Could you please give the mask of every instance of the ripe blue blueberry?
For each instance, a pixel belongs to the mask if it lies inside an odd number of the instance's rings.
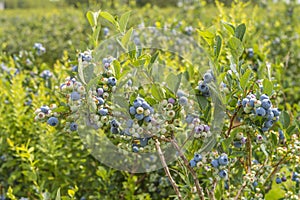
[[[209,88],[206,83],[199,83],[198,88],[199,91],[206,94],[207,93],[209,92]]]
[[[251,98],[248,103],[248,104],[250,107],[254,107],[255,105],[256,99],[255,98]]]
[[[213,79],[213,77],[211,73],[207,72],[203,75],[204,82],[207,83],[211,82]]]
[[[189,163],[191,167],[196,167],[197,163],[193,158],[191,161],[190,159],[190,163]]]
[[[119,126],[119,122],[117,120],[113,119],[110,123],[111,127],[118,128]]]
[[[260,107],[259,106],[256,110],[256,115],[259,116],[265,116],[266,114],[266,110],[264,108]]]
[[[143,102],[141,106],[142,106],[143,109],[150,109],[150,105],[146,102]]]
[[[256,181],[255,181],[252,183],[253,187],[257,187],[258,186],[258,182]]]
[[[81,96],[78,92],[74,91],[75,92],[72,92],[70,96],[72,101],[78,101],[79,100]]]
[[[152,119],[150,118],[152,117],[148,116],[144,118],[144,120],[146,123],[150,123]]]
[[[234,141],[233,145],[235,146],[233,147],[240,148],[242,147],[242,143],[239,141]]]
[[[97,94],[98,96],[102,96],[104,92],[103,88],[98,88],[97,90]]]
[[[95,98],[98,100],[98,104],[101,105],[103,105],[105,101],[104,100],[103,98],[99,97]]]
[[[222,178],[226,178],[227,176],[227,171],[226,170],[222,170],[219,172],[219,176]]]
[[[41,112],[46,113],[44,114],[48,114],[48,113],[50,109],[48,106],[41,106],[40,108]]]
[[[220,165],[227,165],[228,163],[228,159],[227,155],[223,155],[219,157],[218,161]]]
[[[203,125],[198,125],[200,126],[196,126],[195,129],[195,133],[199,133],[203,132],[204,128]]]
[[[130,119],[130,121],[129,119],[126,123],[126,125],[128,128],[132,128],[134,121]]]
[[[78,127],[77,123],[73,122],[70,124],[70,130],[73,131],[77,131]]]
[[[286,176],[282,176],[281,180],[282,182],[286,182],[287,180]]]
[[[182,90],[178,90],[177,93],[177,95],[180,99],[180,97],[185,96],[185,94]]]
[[[194,155],[194,159],[197,163],[198,162],[202,160],[202,155],[197,153],[197,154]]]
[[[273,108],[272,111],[275,117],[279,116],[280,114],[280,113],[277,108]]]
[[[141,147],[145,147],[148,143],[148,138],[141,138],[139,139],[140,141],[140,145]]]
[[[276,177],[276,183],[278,184],[282,183],[282,181],[280,177]]]
[[[269,130],[270,129],[266,127],[262,127],[262,131],[265,132]]]
[[[129,108],[129,112],[131,115],[135,115],[136,113],[136,108],[132,106]]]
[[[268,99],[264,99],[263,101],[262,99],[261,105],[263,108],[267,110],[268,109],[272,106],[271,101]]]
[[[143,119],[144,117],[144,115],[142,114],[135,114],[135,118],[139,121]]]
[[[110,130],[112,134],[118,134],[119,132],[118,128],[114,127],[111,127]]]
[[[188,124],[192,123],[194,118],[192,115],[187,115],[186,119],[185,120]]]
[[[114,77],[109,77],[108,80],[108,84],[112,86],[115,86],[117,82],[116,78]]]
[[[265,99],[269,99],[269,98],[266,94],[262,94],[260,97],[260,101],[263,101]]]
[[[280,140],[284,140],[285,138],[284,134],[282,130],[279,130],[279,138]]]
[[[242,101],[242,106],[245,107],[246,107],[247,103],[248,105],[249,99],[248,98],[244,98]]]
[[[55,117],[50,117],[47,121],[47,122],[50,126],[54,126],[58,125],[59,122],[57,118]]]
[[[171,98],[169,98],[168,101],[168,103],[174,104],[175,103],[175,99]]]
[[[211,165],[215,168],[219,167],[219,163],[217,159],[215,159],[211,161]]]
[[[132,147],[133,152],[138,153],[139,151],[138,145],[137,147],[136,145]]]
[[[133,105],[136,109],[137,108],[143,105],[141,104],[144,103],[140,100],[136,99],[137,100],[134,100]]]
[[[265,122],[264,127],[269,128],[271,128],[273,125],[273,120],[269,120]]]
[[[184,96],[183,96],[179,98],[179,104],[182,105],[187,105],[188,99]]]
[[[103,108],[99,110],[99,114],[102,116],[106,116],[108,113],[108,109]]]

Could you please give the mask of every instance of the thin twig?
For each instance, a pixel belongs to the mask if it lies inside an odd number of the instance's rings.
[[[158,152],[162,165],[166,174],[167,175],[170,182],[178,197],[178,199],[182,200],[182,196],[176,183],[172,177],[170,173],[169,169],[166,163],[165,158],[162,151],[160,145],[160,143],[157,138],[155,141],[156,148]]]
[[[235,198],[234,199],[234,200],[238,200],[242,192],[247,185],[247,184],[245,181],[242,186],[238,192]]]
[[[198,195],[201,200],[204,200],[204,195],[198,179],[196,173],[193,169],[189,164],[189,162],[182,152],[181,148],[178,145],[174,138],[173,138],[170,140],[172,144],[178,152],[180,157],[184,162],[185,165],[191,174],[193,178],[193,180],[195,184]]]

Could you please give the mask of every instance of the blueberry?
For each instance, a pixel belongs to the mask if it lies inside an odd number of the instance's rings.
[[[142,103],[144,103],[140,100],[136,99],[135,101],[134,99],[133,106],[136,108],[142,106]]]
[[[255,105],[256,99],[255,98],[251,98],[248,103],[248,104],[250,107],[254,107]]]
[[[189,115],[188,115],[185,120],[188,124],[192,123],[192,122],[194,118],[193,116]]]
[[[75,92],[72,92],[70,96],[72,101],[78,101],[81,97],[81,96],[78,92],[74,91]]]
[[[268,109],[272,106],[271,101],[269,99],[266,99],[262,100],[261,106],[267,110]]]
[[[108,113],[108,109],[103,108],[99,110],[99,114],[102,116],[106,116]]]
[[[218,160],[214,159],[213,161],[212,159],[211,165],[215,168],[216,168],[220,165],[219,164]]]
[[[177,93],[177,95],[180,99],[180,97],[185,96],[185,94],[182,90],[178,90]]]
[[[206,94],[209,92],[209,89],[206,83],[200,83],[198,86],[199,91]]]
[[[271,128],[273,125],[273,120],[269,120],[265,122],[264,127],[269,128]]]
[[[174,104],[175,102],[176,101],[172,98],[169,98],[168,101],[168,103]]]
[[[55,117],[50,117],[47,121],[47,122],[50,126],[54,126],[58,125],[59,122],[57,118]]]
[[[73,131],[77,131],[78,127],[77,123],[73,122],[70,124],[70,130]]]
[[[118,128],[119,126],[119,122],[117,120],[113,119],[110,123],[111,127]]]
[[[135,114],[135,118],[140,121],[141,120],[145,117],[144,116],[143,114]]]
[[[47,106],[44,106],[40,107],[41,112],[46,113],[44,114],[48,114],[50,108]]]
[[[263,127],[262,130],[264,132],[268,131],[270,129],[266,127]]]
[[[143,102],[141,106],[143,109],[150,109],[151,106],[146,102]]]
[[[235,146],[233,147],[240,148],[242,147],[242,143],[239,141],[234,141],[233,145]]]
[[[273,108],[272,111],[275,117],[279,116],[280,114],[280,113],[277,108]]]
[[[130,121],[129,119],[126,123],[126,125],[128,128],[132,128],[134,121],[130,119]]]
[[[200,125],[195,127],[195,132],[197,133],[201,133],[204,129],[203,125]]]
[[[228,159],[227,155],[223,155],[219,157],[218,161],[220,165],[227,165],[228,163]]]
[[[287,180],[286,176],[282,176],[281,180],[282,182],[286,182]]]
[[[282,130],[279,130],[279,138],[280,140],[284,140],[285,138],[284,134]]]
[[[258,182],[256,181],[255,181],[252,183],[253,187],[257,187],[258,186]]]
[[[277,185],[278,184],[282,183],[282,181],[280,177],[277,177],[276,180]]]
[[[192,161],[191,159],[189,163],[191,167],[196,167],[197,164],[195,160],[193,158]]]
[[[269,99],[269,98],[266,94],[262,94],[260,97],[260,101],[263,101],[265,99]]]
[[[266,114],[266,110],[264,108],[260,107],[256,109],[256,115],[259,116],[265,116]]]
[[[179,104],[182,105],[187,105],[188,101],[188,99],[184,96],[183,96],[179,98]]]
[[[247,103],[248,105],[249,99],[248,98],[244,98],[242,101],[242,106],[245,107],[246,107]]]
[[[272,120],[274,118],[274,114],[271,109],[268,109],[267,112],[267,118],[268,120]]]
[[[152,117],[148,116],[144,118],[144,120],[146,123],[150,123],[152,119],[150,118]]]
[[[139,150],[138,146],[133,146],[132,148],[133,152],[137,153]]]
[[[108,84],[112,86],[115,86],[117,82],[116,78],[114,77],[109,77],[108,80]]]
[[[103,105],[105,101],[104,100],[103,98],[99,97],[95,98],[98,100],[98,104],[101,105]]]
[[[229,186],[228,181],[225,181],[224,185],[224,189],[227,190],[229,190]]]
[[[97,90],[97,94],[98,96],[102,96],[104,92],[103,88],[98,88]]]
[[[148,138],[140,138],[140,145],[141,147],[145,147],[148,143]]]
[[[204,74],[203,77],[205,83],[208,83],[212,81],[213,79],[213,77],[211,73],[208,72]]]
[[[206,125],[202,125],[204,126],[204,132],[209,132],[210,130],[210,126]]]
[[[201,154],[198,154],[198,153],[194,155],[194,159],[197,163],[198,162],[202,160],[202,158]]]
[[[227,177],[227,171],[226,170],[222,170],[219,172],[219,176],[222,178],[223,178]]]
[[[112,134],[118,134],[119,132],[118,128],[114,127],[111,127],[110,130]]]
[[[129,112],[131,115],[135,115],[136,113],[136,108],[132,106],[129,108]]]

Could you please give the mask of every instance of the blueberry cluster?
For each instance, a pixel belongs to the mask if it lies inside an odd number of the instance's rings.
[[[284,174],[281,178],[279,174],[277,174],[275,181],[278,185],[279,184],[283,182],[286,182],[287,180],[286,176]]]
[[[210,127],[210,126],[203,124],[197,124],[194,129],[195,134],[194,137],[197,138],[204,138],[209,137],[211,136]]]
[[[53,75],[51,71],[49,70],[45,70],[41,72],[40,77],[46,80],[50,79]]]
[[[197,153],[195,154],[194,155],[193,159],[191,159],[189,163],[191,167],[196,167],[198,162],[202,161],[202,155]]]
[[[207,71],[203,76],[203,80],[201,80],[198,84],[198,88],[197,88],[201,93],[203,96],[208,97],[210,96],[210,92],[208,84],[212,81],[213,81],[214,77],[211,70]]]
[[[219,171],[218,175],[222,178],[226,178],[227,176],[227,170],[222,168],[224,168],[224,166],[227,166],[229,162],[228,156],[226,154],[222,154],[222,155],[217,158],[218,159],[213,159],[211,162],[211,164],[213,168],[217,168],[221,170]]]
[[[51,118],[51,119],[48,124],[52,126],[56,126],[58,124],[57,113],[51,111],[57,107],[55,104],[51,104],[50,107],[45,105],[40,107],[41,108],[36,109],[34,113],[36,114],[35,118],[35,121],[43,121],[47,119],[47,118]]]
[[[37,55],[41,55],[45,53],[46,53],[46,48],[40,43],[35,43],[33,47],[36,51],[37,53]]]
[[[272,107],[272,104],[268,96],[264,94],[260,96],[258,100],[254,94],[248,94],[247,97],[242,100],[241,105],[243,106],[245,114],[246,113],[253,113],[257,116],[262,117],[265,119],[263,124],[262,131],[267,131],[272,127],[274,123],[278,121],[280,113],[278,109]]]
[[[154,112],[154,110],[143,98],[139,97],[137,97],[133,102],[132,106],[130,106],[129,111],[130,115],[132,116],[139,121],[143,121],[147,123],[151,122],[151,116]]]

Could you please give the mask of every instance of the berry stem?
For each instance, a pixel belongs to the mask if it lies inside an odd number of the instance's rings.
[[[162,165],[166,174],[167,175],[170,182],[177,195],[179,200],[182,200],[182,197],[178,187],[176,183],[172,177],[168,167],[166,163],[165,158],[162,151],[160,145],[160,143],[157,138],[155,141],[156,148],[158,152]]]
[[[237,115],[238,111],[240,110],[241,106],[238,106],[237,110],[235,112],[231,117],[230,120],[230,124],[226,135],[225,136],[227,139],[230,135],[230,133],[233,128],[234,124],[234,120]]]
[[[189,162],[182,152],[181,148],[178,145],[175,139],[173,138],[170,140],[172,144],[178,152],[180,157],[184,162],[185,165],[191,174],[193,178],[197,191],[198,195],[201,200],[204,200],[204,195],[202,191],[202,189],[199,183],[199,181],[197,177],[196,173],[193,169],[189,164]]]

